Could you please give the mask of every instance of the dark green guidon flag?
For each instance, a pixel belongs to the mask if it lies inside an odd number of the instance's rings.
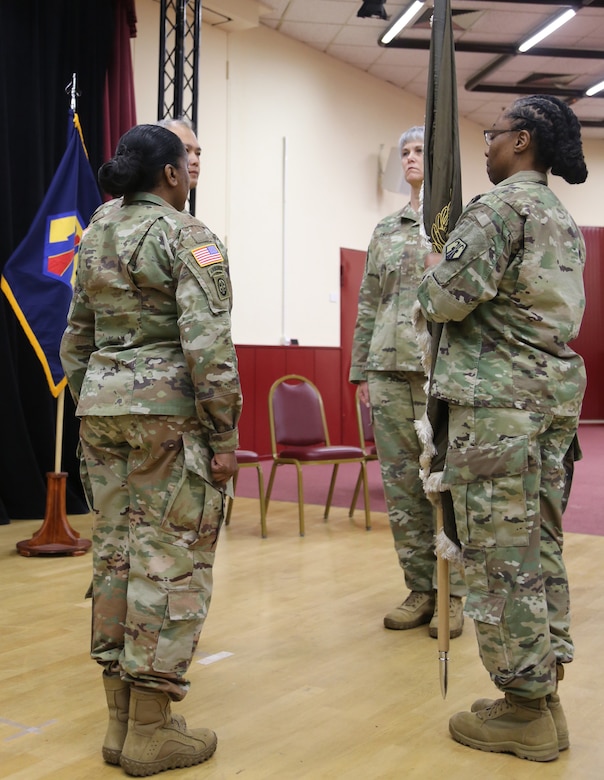
[[[451,230],[462,212],[461,175],[455,59],[450,0],[434,0],[434,6],[426,103],[424,163],[425,169],[423,215],[425,229],[435,252],[441,252]]]
[[[434,0],[425,121],[424,186],[423,216],[425,230],[435,252],[441,252],[448,236],[461,214],[462,207],[456,75],[451,7],[450,0]],[[448,439],[448,405],[428,394],[427,415],[434,434],[434,444],[438,453],[432,459],[430,474],[443,471]],[[575,462],[582,457],[578,436],[576,434],[564,459],[565,475],[565,489],[562,504],[562,512],[566,507],[571,487]],[[459,546],[450,491],[440,493],[443,512],[444,531],[448,538]],[[430,323],[432,341],[432,375],[442,329],[442,324]]]
[[[461,176],[455,59],[450,0],[434,0],[425,121],[423,218],[425,230],[435,252],[441,252],[450,233],[462,211]],[[430,472],[441,472],[444,466],[447,444],[448,420],[447,403],[433,397],[428,393],[427,416],[432,428],[437,452],[432,461]],[[440,494],[443,510],[444,531],[448,538],[459,546],[450,492],[446,491]],[[430,323],[432,376],[442,330],[442,324]]]

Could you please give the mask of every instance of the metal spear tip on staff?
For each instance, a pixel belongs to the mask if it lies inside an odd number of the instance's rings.
[[[438,587],[437,594],[438,628],[437,636],[439,663],[440,686],[442,697],[446,698],[448,687],[448,670],[450,637],[449,614],[449,564],[442,554],[437,554],[437,577]],[[437,537],[444,532],[443,511],[442,504],[439,500],[436,512],[436,525]]]
[[[81,92],[78,91],[77,86],[77,74],[74,72],[72,75],[72,79],[69,84],[65,87],[65,93],[70,95],[70,109],[75,112],[77,109],[77,98],[81,96]]]

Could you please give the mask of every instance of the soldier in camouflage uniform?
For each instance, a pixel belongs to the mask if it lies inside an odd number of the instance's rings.
[[[235,351],[230,336],[231,288],[224,246],[204,225],[183,210],[189,190],[186,152],[180,139],[166,128],[141,124],[121,138],[115,157],[101,168],[98,179],[105,190],[124,199],[98,208],[80,243],[77,282],[60,353],[81,422],[82,478],[94,514],[92,656],[102,667],[110,719],[102,754],[107,762],[121,765],[130,775],[149,775],[167,769],[197,764],[213,755],[217,736],[208,729],[188,730],[183,718],[170,715],[170,701],[183,699],[190,685],[185,677],[197,644],[212,594],[212,568],[224,510],[225,490],[236,467],[237,427],[242,403]]]
[[[200,171],[200,159],[202,150],[190,120],[181,117],[174,119],[168,119],[160,120],[157,124],[171,131],[177,135],[183,143],[187,152],[189,177],[191,190],[197,187]]]
[[[553,96],[533,96],[519,99],[485,132],[487,171],[495,189],[474,200],[462,214],[442,253],[427,259],[428,272],[417,293],[426,318],[445,323],[433,376],[432,393],[449,404],[449,444],[443,478],[452,492],[468,587],[465,613],[474,619],[481,658],[504,699],[476,701],[471,711],[451,717],[450,732],[456,740],[471,747],[541,761],[553,760],[568,744],[568,730],[556,688],[564,667],[574,656],[569,627],[569,589],[562,553],[562,509],[564,494],[564,458],[576,433],[586,380],[582,359],[567,344],[578,335],[585,304],[582,274],[585,260],[584,241],[574,220],[547,185],[547,171],[562,176],[568,183],[581,183],[586,177],[579,123],[568,106]]]
[[[358,312],[353,341],[350,381],[357,384],[361,402],[370,405],[376,445],[395,549],[410,593],[402,603],[384,617],[384,625],[390,629],[405,630],[430,622],[429,634],[437,638],[437,619],[435,615],[436,561],[434,550],[434,514],[432,505],[425,495],[419,472],[420,445],[414,423],[423,416],[426,400],[424,385],[426,380],[421,363],[421,353],[412,319],[412,310],[424,269],[423,260],[427,251],[420,234],[421,206],[420,196],[423,179],[423,127],[413,127],[400,136],[399,147],[404,175],[411,188],[410,204],[378,223],[371,239],[359,295]],[[451,638],[462,633],[463,617],[461,597],[465,594],[465,586],[458,570],[451,566],[450,630]]]

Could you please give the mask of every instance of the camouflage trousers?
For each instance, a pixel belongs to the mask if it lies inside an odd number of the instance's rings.
[[[553,692],[556,686],[556,663],[570,663],[574,651],[570,633],[569,586],[563,558],[562,506],[565,484],[564,459],[577,429],[578,419],[507,408],[471,408],[450,406],[449,415],[449,445],[443,479],[451,487],[457,529],[462,548],[468,593],[464,612],[474,620],[481,659],[498,689],[530,698],[537,698]]]
[[[224,494],[212,485],[209,468],[210,456],[199,422],[191,418],[147,415],[125,415],[112,417],[88,416],[81,421],[82,478],[93,513],[93,602],[91,656],[110,673],[119,673],[128,681],[166,691],[174,701],[183,698],[190,686],[184,675],[191,662],[209,606],[212,592],[212,568],[224,510]]]
[[[413,422],[424,415],[426,399],[424,388],[426,378],[421,372],[369,371],[367,377],[375,441],[381,472],[390,525],[395,547],[408,589],[425,592],[437,588],[437,570],[434,549],[435,515],[432,505],[425,495],[419,472],[419,458],[421,449]],[[466,591],[462,575],[455,567],[450,566],[450,593],[462,597]]]

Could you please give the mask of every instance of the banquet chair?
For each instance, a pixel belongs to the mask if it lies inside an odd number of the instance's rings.
[[[349,445],[331,445],[322,396],[316,385],[307,378],[297,374],[288,374],[276,380],[270,388],[268,397],[270,433],[273,461],[266,496],[266,508],[269,503],[277,468],[283,465],[295,465],[297,474],[299,529],[300,537],[305,535],[303,483],[302,466],[332,464],[333,468],[323,518],[327,520],[333,496],[339,466],[344,463],[359,463],[359,478],[364,485],[367,494],[367,482],[365,454],[361,447]],[[371,529],[369,509],[367,502],[365,516],[367,530]]]
[[[257,468],[258,486],[260,510],[261,534],[263,539],[267,537],[266,516],[266,506],[264,488],[264,483],[262,467],[258,453],[251,450],[236,450],[235,454],[236,456],[238,468],[233,477],[233,494],[235,492],[240,468],[249,467]],[[229,526],[231,517],[234,499],[229,497],[225,521],[225,525]]]
[[[378,460],[378,456],[375,441],[370,408],[361,402],[357,392],[355,395],[355,403],[360,445],[365,454],[365,462]],[[360,491],[362,485],[362,481],[359,476],[355,486],[349,512],[349,517],[353,516]],[[369,503],[367,482],[365,488],[364,498],[366,507]]]

